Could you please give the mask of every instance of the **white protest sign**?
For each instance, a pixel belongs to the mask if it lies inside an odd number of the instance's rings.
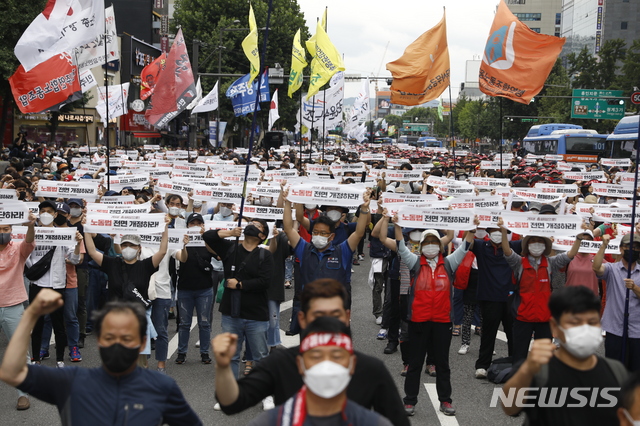
[[[434,194],[418,194],[396,193],[390,193],[382,193],[381,196],[382,204],[387,208],[389,204],[408,203],[423,203],[437,201],[439,200],[438,196]]]
[[[564,156],[562,155],[550,154],[546,154],[544,157],[546,161],[562,161],[564,160]]]
[[[271,197],[276,199],[280,196],[281,189],[280,185],[272,186],[263,184],[264,185],[257,185],[250,188],[249,189],[250,194],[255,197],[265,196],[266,197]]]
[[[135,195],[127,195],[125,196],[103,196],[100,200],[101,203],[106,204],[125,205],[134,204],[135,199]]]
[[[503,187],[512,185],[510,179],[496,178],[471,177],[468,180],[469,183],[473,185],[480,190],[488,190],[492,189],[496,187]]]
[[[537,215],[525,213],[505,211],[500,214],[506,228],[515,233],[523,235],[556,236],[560,235],[565,236],[575,236],[582,230],[581,226],[583,222],[582,217],[575,215]]]
[[[214,187],[198,184],[194,184],[192,187],[193,193],[191,197],[193,200],[214,201],[225,203],[237,203],[241,202],[242,196],[242,187],[234,186],[226,186]]]
[[[0,189],[0,201],[5,200],[18,200],[17,193],[15,189],[5,188],[7,189]]]
[[[617,173],[615,176],[617,181],[619,179],[619,183],[625,185],[629,186],[633,186],[633,185],[635,181],[635,174],[633,173]]]
[[[575,238],[560,237],[558,238],[554,238],[552,246],[554,250],[566,252],[570,250],[575,242]],[[594,254],[598,252],[603,242],[601,241],[596,241],[582,240],[579,249],[579,253],[587,253]],[[609,242],[605,250],[605,254],[620,254],[620,246],[621,238],[619,238]]]
[[[245,204],[243,208],[243,217],[266,219],[264,220],[281,220],[283,217],[284,208],[281,208],[269,206],[261,206]]]
[[[572,167],[571,165],[565,162],[558,162],[556,165],[557,170],[561,172],[570,171],[571,171]]]
[[[112,190],[120,192],[125,187],[130,187],[136,190],[140,190],[149,183],[149,174],[133,174],[135,175],[111,176],[110,179],[110,185]]]
[[[632,208],[622,208],[618,209],[614,208],[610,208],[608,209],[598,209],[594,211],[593,218],[595,221],[611,223],[640,223],[640,211],[636,211],[635,220],[632,221]]]
[[[629,158],[615,159],[603,158],[600,160],[600,164],[604,166],[613,167],[622,167],[627,168],[631,166],[631,159]]]
[[[458,182],[454,180],[441,177],[433,176],[429,176],[426,183],[430,186],[437,187],[450,184],[455,184]]]
[[[29,210],[26,203],[18,201],[13,202],[9,201],[0,203],[0,225],[8,225],[21,224],[27,222],[29,217]]]
[[[85,232],[94,233],[101,233],[112,234],[116,233],[125,234],[144,234],[163,233],[165,226],[165,214],[161,213],[130,215],[114,215],[99,213],[87,213],[86,219],[86,223],[84,227]]]
[[[411,162],[407,159],[401,158],[391,158],[387,159],[387,166],[391,167],[398,168],[404,164],[409,163]]]
[[[365,171],[364,163],[358,163],[352,164],[346,163],[348,164],[332,164],[328,167],[333,174],[340,175],[349,172],[360,173]]]
[[[480,223],[479,222],[478,228],[498,228],[498,221],[501,214],[504,210],[500,209],[475,209],[474,211]]]
[[[361,153],[359,156],[360,160],[365,161],[385,161],[386,159],[386,155],[382,153]]]
[[[491,190],[495,193],[494,194],[499,196],[503,198],[504,199],[508,198],[511,194],[512,189],[509,187],[496,187]]]
[[[423,180],[422,171],[404,170],[384,170],[385,176],[385,182],[398,181],[419,181]]]
[[[537,188],[513,188],[513,198],[516,199],[528,201],[536,201],[544,203],[551,203],[560,201],[565,198],[566,198],[564,194],[551,193],[545,192],[541,189]]]
[[[113,215],[145,214],[149,213],[151,209],[151,203],[124,205],[109,204],[99,203],[88,203],[86,207],[87,207],[87,213],[101,213]]]
[[[537,189],[541,189],[543,193],[558,194],[563,194],[567,197],[573,197],[579,195],[579,190],[577,185],[573,184],[550,184],[537,182],[534,187]]]
[[[193,184],[182,182],[175,182],[168,179],[160,178],[156,184],[155,189],[162,194],[178,194],[183,196],[187,196],[193,189]]]
[[[633,186],[599,183],[593,183],[592,186],[593,192],[595,195],[607,197],[620,198],[632,198],[634,190]]]
[[[328,173],[329,171],[329,166],[327,165],[310,164],[306,164],[305,168],[307,172],[320,173]]]
[[[501,209],[503,206],[502,197],[498,196],[489,196],[485,197],[465,197],[455,198],[449,202],[449,206],[454,210],[459,209],[476,209],[480,208],[489,209]]]
[[[143,149],[145,150],[158,151],[161,149],[160,145],[145,144],[144,146],[143,144]]]
[[[295,169],[284,170],[282,169],[278,169],[274,170],[269,170],[265,172],[265,179],[274,181],[275,182],[280,182],[284,180],[287,180],[298,177],[298,171]]]
[[[603,171],[589,172],[572,172],[568,171],[562,173],[564,179],[574,180],[581,181],[587,181],[596,180],[604,182],[608,181]]]
[[[413,170],[416,171],[429,171],[433,168],[433,164],[429,163],[425,164],[412,164]]]
[[[487,170],[496,170],[505,169],[510,167],[510,161],[505,161],[503,158],[502,166],[499,160],[497,161],[481,161],[480,164],[480,169]]]
[[[444,196],[451,197],[470,196],[475,195],[476,190],[474,186],[468,184],[462,186],[461,182],[454,185],[455,184],[444,185],[437,188],[434,191],[439,194]]]
[[[39,202],[24,202],[21,204],[24,204],[26,206],[30,213],[35,213],[33,214],[38,215],[39,211]],[[5,204],[7,203],[9,202],[5,202]]]
[[[238,183],[243,183],[245,180],[245,172],[236,172],[228,173],[226,172],[222,174],[222,182],[229,184]],[[246,182],[256,182],[260,180],[260,170],[254,171],[250,170],[250,172],[246,178]]]
[[[98,196],[98,184],[95,182],[67,182],[44,180],[39,180],[37,190],[35,195],[38,197],[53,198],[79,198],[89,200],[95,200]]]
[[[387,213],[390,218],[401,212],[403,212],[408,208],[418,208],[424,210],[449,210],[448,201],[425,201],[427,202],[415,203],[393,203],[386,205]]]
[[[295,203],[309,204],[314,203],[320,205],[347,206],[358,205],[363,204],[363,188],[359,185],[327,185],[305,184],[292,185],[289,191],[288,200]]]
[[[416,207],[404,208],[398,214],[398,225],[404,227],[428,229],[447,229],[468,230],[475,229],[474,218],[474,213],[470,210],[439,210],[427,209]]]
[[[59,247],[61,246],[72,247],[77,244],[76,237],[77,228],[73,227],[68,228],[52,227],[35,227],[35,242],[37,246],[46,246]]]

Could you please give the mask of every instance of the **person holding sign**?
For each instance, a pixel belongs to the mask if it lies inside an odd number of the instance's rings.
[[[506,260],[514,273],[516,285],[513,307],[515,314],[513,326],[513,364],[526,358],[532,336],[535,332],[534,339],[552,339],[552,334],[549,325],[550,314],[548,303],[551,292],[551,276],[569,264],[578,252],[581,242],[577,238],[570,250],[566,253],[561,253],[550,257],[552,241],[546,237],[527,235],[522,239],[522,257],[512,250],[507,239],[507,229],[503,226],[502,217],[497,223],[501,227],[502,237],[502,249]]]

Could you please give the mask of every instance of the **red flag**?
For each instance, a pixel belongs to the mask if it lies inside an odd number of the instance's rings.
[[[77,68],[69,54],[64,53],[55,56],[36,66],[27,73],[21,64],[16,71],[9,79],[10,86],[17,105],[22,113],[37,113],[53,109],[60,105],[77,99],[77,93],[81,93],[81,87],[79,82]]]
[[[179,30],[167,58],[165,67],[158,76],[152,98],[145,115],[150,124],[162,129],[172,119],[185,109],[196,96],[195,83],[182,31]]]
[[[156,84],[159,73],[163,70],[166,64],[167,54],[163,52],[158,58],[144,68],[141,73],[141,81],[140,99],[145,100],[152,95]]]

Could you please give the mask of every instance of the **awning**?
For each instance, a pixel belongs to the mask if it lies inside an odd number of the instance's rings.
[[[160,138],[161,136],[161,134],[157,132],[133,132],[132,135],[136,138]]]

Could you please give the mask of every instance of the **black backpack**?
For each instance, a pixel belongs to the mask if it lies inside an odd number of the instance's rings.
[[[491,382],[498,384],[505,383],[508,377],[512,371],[512,357],[504,357],[502,358],[498,358],[493,360],[487,372],[487,379]]]

